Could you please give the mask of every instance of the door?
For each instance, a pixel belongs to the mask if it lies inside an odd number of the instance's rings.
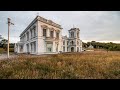
[[[74,47],[71,47],[71,52],[74,52]]]
[[[45,51],[49,52],[53,52],[53,44],[51,43],[47,43],[46,49],[48,49]]]

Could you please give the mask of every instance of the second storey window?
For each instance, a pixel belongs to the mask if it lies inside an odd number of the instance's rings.
[[[31,39],[32,37],[32,29],[30,30],[31,34]]]
[[[74,32],[71,32],[71,38],[74,38]]]
[[[50,37],[53,38],[53,31],[50,31]]]
[[[56,36],[59,40],[59,32],[58,33],[57,31]]]
[[[77,36],[79,39],[79,32],[77,32]]]
[[[34,37],[36,37],[36,29],[34,29]]]
[[[27,32],[27,42],[29,39],[29,32]]]
[[[46,29],[43,29],[43,36],[47,37],[46,36]]]
[[[34,26],[33,30],[34,36],[32,37],[36,37],[36,26]]]

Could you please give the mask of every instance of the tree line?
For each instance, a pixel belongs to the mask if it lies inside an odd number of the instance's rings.
[[[7,50],[7,46],[8,40],[3,38],[0,34],[0,48],[2,48],[6,50]],[[9,48],[14,48],[14,43],[10,43],[9,46]]]
[[[87,48],[91,45],[96,49],[105,49],[111,51],[120,51],[120,44],[115,43],[111,42],[107,43],[104,43],[93,41],[85,43],[83,41],[83,47],[86,48]]]

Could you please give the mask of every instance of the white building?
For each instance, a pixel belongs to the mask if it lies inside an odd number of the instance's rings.
[[[70,30],[69,31],[69,38],[66,39],[62,38],[62,30],[61,25],[57,24],[50,20],[48,20],[42,17],[38,16],[28,25],[28,26],[20,35],[20,42],[18,42],[15,46],[15,52],[18,53],[23,53],[38,54],[36,55],[43,54],[48,54],[59,53],[61,51],[67,52],[70,51],[68,52],[75,51],[73,52],[80,51],[81,51],[82,47],[81,48],[82,43],[79,38],[79,34],[80,30],[75,28]],[[63,45],[63,42],[69,41],[69,44]],[[72,35],[74,36],[71,36],[71,32],[75,32]],[[71,46],[71,41],[73,41],[73,42]],[[68,47],[68,51],[66,48],[66,47]],[[64,47],[65,46],[65,50],[63,49]]]
[[[69,31],[69,37],[66,36],[62,37],[62,43],[63,41],[62,50],[64,52],[81,52],[82,50],[82,42],[79,37],[80,33],[80,32],[79,28],[71,28]]]

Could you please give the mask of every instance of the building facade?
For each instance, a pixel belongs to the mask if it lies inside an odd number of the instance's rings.
[[[50,20],[48,20],[42,17],[38,16],[28,25],[28,26],[20,35],[20,41],[15,45],[15,49],[14,49],[16,53],[22,53],[37,54],[37,55],[42,54],[48,54],[59,53],[61,50],[61,52],[65,51],[63,52],[68,52],[66,49],[66,47],[69,47],[69,52],[73,51],[76,52],[77,49],[75,48],[79,48],[79,51],[81,51],[81,46],[80,48],[81,43],[80,45],[81,42],[78,36],[76,38],[76,36],[79,33],[76,32],[81,32],[77,29],[73,30],[69,30],[69,38],[66,39],[62,38],[62,29],[61,25],[57,24]],[[69,44],[70,45],[65,46],[65,50],[63,50],[63,41],[68,41],[70,42],[68,43],[72,43],[70,41],[72,41],[74,42],[74,44]],[[75,37],[71,36],[71,31],[74,31],[74,34]],[[78,44],[75,44],[77,42],[79,42],[79,46]],[[73,48],[75,49],[70,49]],[[75,33],[77,33],[77,34],[76,34]]]

